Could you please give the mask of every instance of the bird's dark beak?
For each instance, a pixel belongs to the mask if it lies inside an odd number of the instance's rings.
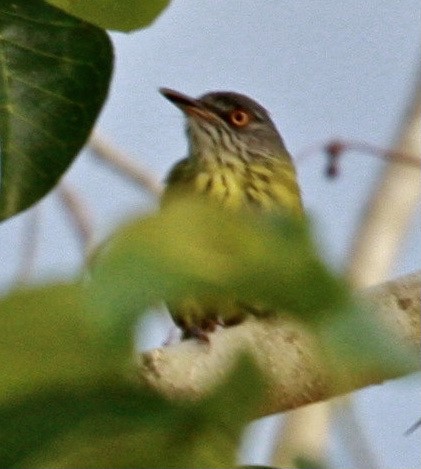
[[[160,88],[159,90],[161,94],[179,108],[182,112],[188,116],[197,117],[209,121],[214,121],[218,119],[217,115],[213,112],[206,108],[198,99],[190,97],[186,95],[171,89],[165,88]]]

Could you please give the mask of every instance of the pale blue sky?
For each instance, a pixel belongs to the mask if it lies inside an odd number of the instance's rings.
[[[309,146],[338,136],[388,147],[396,133],[410,93],[420,54],[420,5],[418,0],[382,1],[282,0],[178,0],[147,30],[128,35],[112,34],[116,56],[116,69],[109,99],[98,122],[103,132],[162,179],[173,163],[185,155],[186,147],[181,114],[156,91],[162,85],[195,95],[199,95],[209,90],[234,90],[248,94],[268,108],[293,155],[298,155]],[[345,262],[356,227],[383,165],[381,161],[367,154],[352,153],[345,156],[341,165],[341,177],[332,182],[324,177],[325,159],[317,151],[297,166],[305,204],[318,225],[318,240],[327,259],[339,269]],[[381,469],[410,469],[420,467],[418,435],[404,437],[403,433],[421,413],[419,402],[420,379],[408,378],[357,392],[356,405],[366,434],[376,453]],[[87,200],[100,236],[108,233],[118,221],[136,212],[150,210],[152,200],[138,189],[92,159],[88,152],[83,152],[65,177]],[[73,271],[80,261],[77,244],[55,196],[50,194],[41,204],[43,221],[37,275],[56,277]],[[0,280],[4,286],[10,284],[16,271],[23,223],[28,214],[23,214],[0,225],[0,255],[3,267]],[[418,269],[421,250],[419,235],[421,224],[418,216],[405,240],[391,277]],[[331,444],[332,467],[356,469],[337,433]],[[253,448],[254,462],[265,463],[264,436],[258,439],[260,448]]]

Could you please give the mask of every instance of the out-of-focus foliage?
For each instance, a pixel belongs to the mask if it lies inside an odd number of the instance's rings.
[[[198,200],[183,199],[158,214],[136,220],[118,229],[91,261],[92,270],[82,284],[51,285],[28,290],[18,290],[0,300],[0,327],[3,339],[0,343],[0,467],[233,467],[241,431],[254,412],[261,399],[261,377],[245,357],[225,384],[221,384],[201,402],[171,402],[143,387],[134,379],[136,371],[132,362],[134,326],[139,316],[157,300],[178,298],[190,294],[231,294],[243,301],[261,301],[280,311],[287,309],[319,333],[322,349],[342,380],[341,370],[368,366],[375,372],[403,373],[410,367],[398,347],[382,340],[387,336],[373,327],[369,327],[361,308],[353,303],[344,285],[329,272],[315,254],[307,229],[300,222],[284,217],[267,217],[246,213],[232,214]]]
[[[260,399],[260,378],[251,362],[244,357],[230,376],[200,403],[171,402],[148,390],[141,388],[133,378],[135,372],[129,362],[131,354],[114,356],[112,344],[106,341],[90,318],[93,311],[86,300],[87,290],[77,285],[55,285],[12,294],[0,301],[0,324],[4,335],[0,347],[0,467],[16,467],[233,467],[241,431]],[[131,344],[132,337],[128,334],[126,341]]]
[[[137,309],[161,299],[177,300],[188,292],[193,295],[209,293],[239,297],[242,301],[259,302],[278,311],[288,310],[312,322],[318,322],[322,315],[347,303],[349,297],[345,285],[330,272],[317,256],[306,225],[301,221],[289,216],[265,216],[249,212],[233,213],[211,203],[193,197],[179,198],[166,209],[153,216],[136,220],[119,229],[99,252],[93,262],[93,276],[107,305],[113,310],[117,305],[128,314],[136,314]]]

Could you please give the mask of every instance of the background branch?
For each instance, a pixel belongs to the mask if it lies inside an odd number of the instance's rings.
[[[356,287],[365,287],[385,280],[389,274],[390,269],[405,233],[420,199],[421,187],[421,174],[420,167],[408,164],[398,159],[392,159],[385,170],[367,208],[352,248],[347,268],[347,276]],[[396,143],[391,152],[411,155],[421,163],[421,64],[420,64],[414,90]]]
[[[16,283],[18,285],[22,285],[28,282],[33,274],[40,242],[40,231],[41,225],[40,221],[42,209],[41,209],[40,205],[36,205],[32,210],[28,212],[25,218],[22,236],[22,249],[19,266],[17,270]]]
[[[155,196],[160,196],[163,186],[155,176],[145,168],[140,165],[135,159],[124,152],[109,141],[97,131],[94,131],[91,136],[88,145],[95,155],[102,161],[113,167],[122,175],[141,187],[148,192]]]
[[[73,225],[81,247],[83,258],[87,259],[94,248],[94,228],[92,222],[92,215],[89,210],[87,205],[78,192],[63,180],[58,187],[58,194],[66,210]]]
[[[421,187],[420,183],[421,143],[421,62],[418,75],[396,143],[390,151],[385,152],[370,145],[339,142],[343,150],[353,148],[389,157],[389,163],[374,190],[356,234],[346,267],[346,274],[353,287],[362,288],[384,281],[388,276],[390,270],[419,200]],[[330,403],[323,403],[288,414],[278,436],[279,444],[272,459],[273,465],[283,467],[294,467],[294,461],[297,455],[303,455],[312,460],[321,460],[326,453],[326,445],[331,412]],[[373,453],[366,441],[362,432],[358,431],[358,420],[354,412],[349,396],[341,400],[346,420],[343,424],[349,426],[344,431],[352,431],[352,452],[356,467],[370,467],[374,469],[378,466],[374,459]],[[308,432],[308,428],[312,428],[313,432]],[[336,402],[337,409],[340,402]]]

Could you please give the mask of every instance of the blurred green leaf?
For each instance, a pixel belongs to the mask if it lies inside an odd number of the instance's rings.
[[[35,392],[46,386],[66,385],[75,381],[95,381],[104,373],[109,373],[109,366],[121,366],[121,355],[116,354],[103,344],[101,337],[89,319],[90,313],[85,306],[85,291],[77,286],[63,284],[15,292],[0,301],[0,329],[2,333],[0,344],[0,403]],[[131,342],[129,336],[126,342]]]
[[[108,92],[113,60],[110,40],[104,31],[69,15],[39,0],[12,0],[0,2],[0,64],[0,138],[1,142],[0,201],[0,221],[29,207],[51,190],[76,156],[87,139]]]
[[[230,377],[202,402],[171,402],[134,384],[111,378],[87,387],[70,386],[50,389],[0,407],[0,467],[82,467],[86,468],[145,467],[234,467],[236,452],[243,427],[247,422],[252,408],[261,400],[261,388],[259,376],[250,362],[243,358]]]
[[[239,469],[279,469],[281,468],[276,468],[272,466],[254,465],[249,465],[245,466],[239,466]]]
[[[0,327],[2,334],[0,345],[0,467],[15,467],[19,462],[49,443],[51,439],[64,432],[91,414],[102,414],[104,405],[115,406],[115,412],[121,414],[120,396],[125,395],[117,381],[126,371],[131,351],[132,337],[127,335],[124,355],[121,348],[111,348],[101,335],[96,324],[91,321],[92,312],[86,300],[87,291],[79,285],[61,284],[16,291],[0,300]],[[145,414],[150,413],[153,408],[149,402],[145,408]],[[101,398],[112,402],[102,402]]]
[[[255,410],[259,403],[261,402],[264,390],[264,379],[251,358],[245,353],[239,356],[237,364],[225,381],[218,385],[210,397],[204,399],[197,406],[204,415],[204,420],[212,421],[216,421],[218,426],[223,427],[226,433],[236,439],[240,438],[240,432],[245,424],[255,415]]]
[[[162,415],[171,411],[171,407],[162,398],[147,392],[132,384],[117,381],[111,374],[106,380],[88,383],[67,383],[67,385],[46,385],[41,389],[34,389],[32,394],[24,398],[12,399],[6,404],[0,404],[0,464],[2,468],[15,467],[46,467],[45,462],[52,458],[67,458],[69,454],[76,453],[88,442],[94,445],[96,441],[113,437],[125,437],[154,421],[162,419]],[[112,466],[102,466],[93,460],[94,467],[124,467],[120,465]],[[124,455],[115,455],[116,461],[124,461]],[[110,455],[106,452],[101,456],[103,460],[105,454],[111,460]],[[92,467],[87,464],[73,467]],[[67,467],[61,464],[53,467]]]
[[[117,2],[114,0],[93,0],[85,1],[63,0],[46,0],[51,4],[56,6],[77,17],[103,28],[116,30],[126,32],[137,29],[144,28],[150,25],[169,4],[171,0],[128,0]]]
[[[412,349],[403,344],[397,335],[386,329],[377,319],[371,305],[362,302],[358,304],[350,304],[340,310],[338,314],[330,316],[320,323],[315,330],[319,338],[327,365],[334,369],[337,378],[333,386],[345,392],[358,386],[359,377],[371,375],[374,382],[393,378],[419,370],[419,363],[418,350]]]
[[[244,357],[229,377],[201,402],[172,402],[140,386],[131,365],[132,330],[126,334],[126,348],[113,347],[92,317],[100,318],[100,312],[95,314],[87,300],[90,291],[79,285],[62,284],[17,291],[0,300],[2,340],[0,346],[0,467],[233,467],[241,431],[261,398],[261,379],[253,364]]]
[[[296,458],[294,467],[298,469],[328,469],[327,466],[319,462],[308,459],[308,458],[299,457],[297,458]]]
[[[339,306],[346,301],[348,294],[343,284],[326,269],[316,254],[306,227],[300,222],[288,217],[264,217],[249,213],[232,213],[196,199],[183,199],[155,215],[134,221],[119,229],[93,260],[94,287],[103,304],[103,311],[109,310],[109,314],[114,318],[115,312],[135,318],[139,311],[163,299],[172,302],[186,295],[214,294],[240,298],[250,303],[259,302],[279,310],[285,310],[307,318],[318,320],[318,314]]]

